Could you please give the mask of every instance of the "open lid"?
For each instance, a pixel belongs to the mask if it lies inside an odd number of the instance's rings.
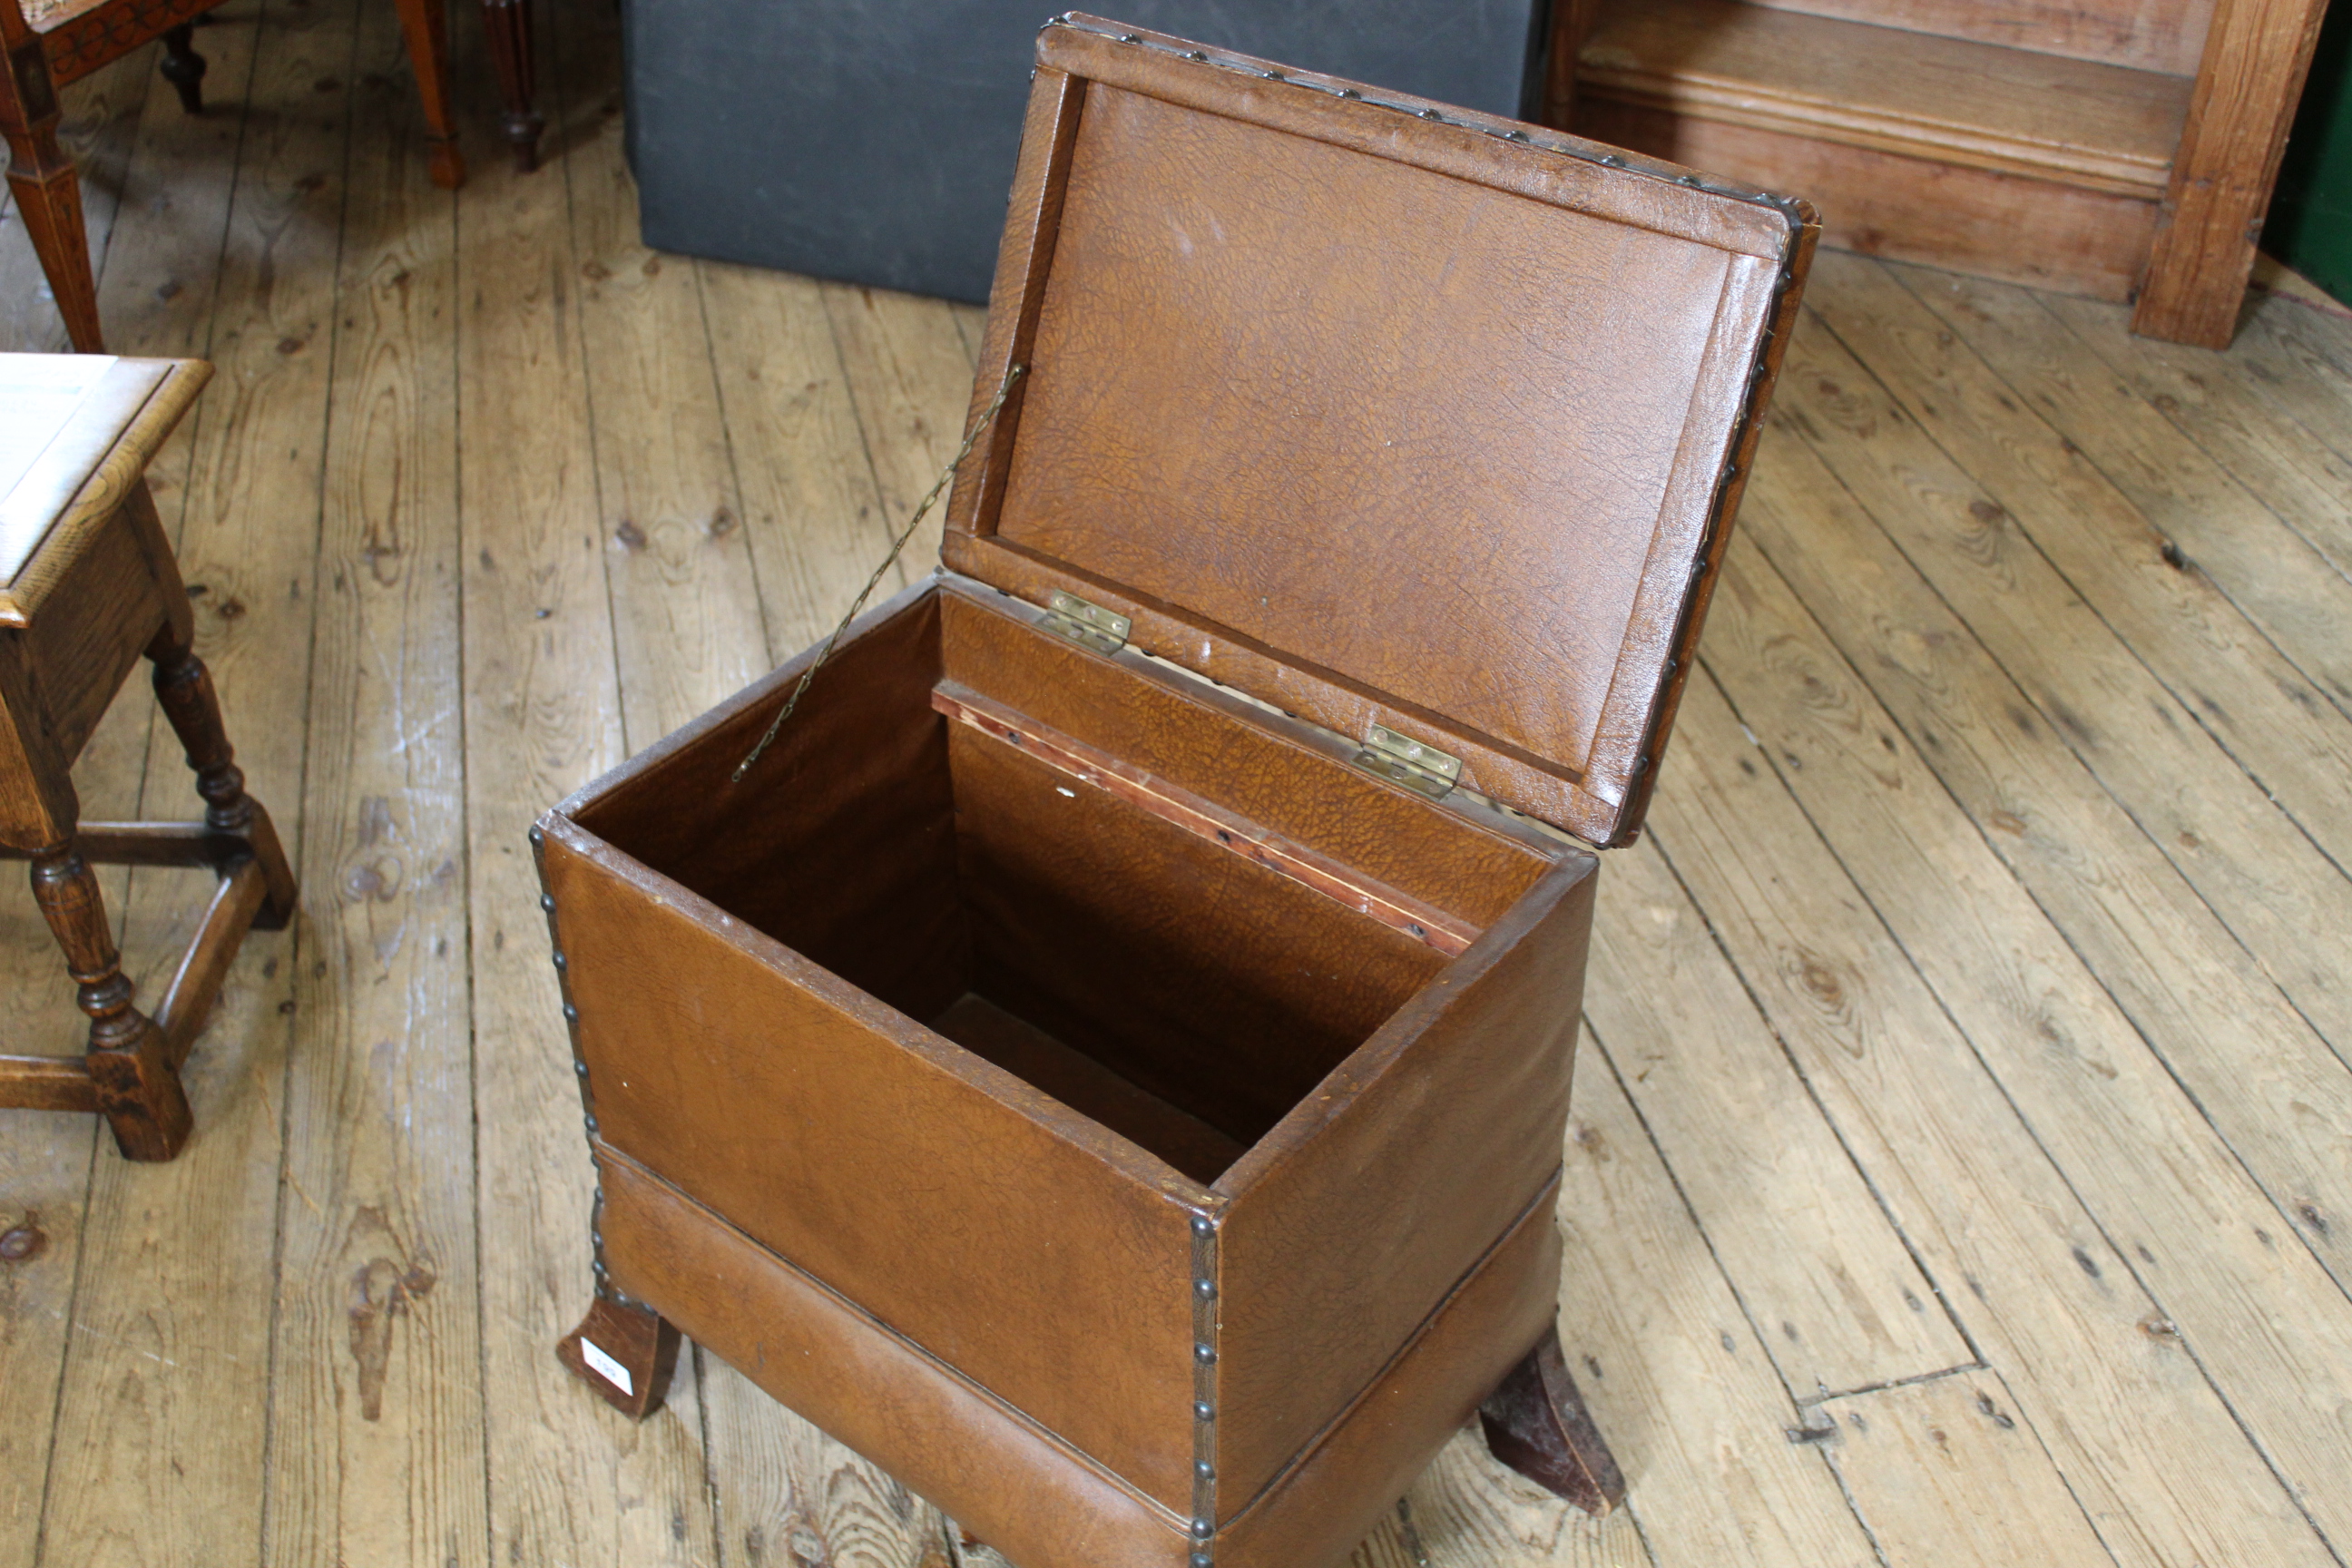
[[[1132,645],[1353,738],[1401,737],[1459,759],[1459,784],[1604,846],[1636,833],[1817,231],[1811,208],[1593,143],[1071,15],[1045,26],[974,394],[977,419],[1016,364],[1025,369],[956,478],[942,553],[948,565],[1044,606],[1062,593],[1130,620]]]

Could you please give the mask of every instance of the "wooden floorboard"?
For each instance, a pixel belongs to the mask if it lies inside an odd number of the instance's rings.
[[[1628,1507],[1593,1521],[1497,1466],[1465,1431],[1355,1551],[1350,1568],[2343,1564],[2352,1525],[2352,324],[2267,293],[2220,355],[2130,338],[2125,309],[1840,256],[1822,258],[1643,843],[1607,859],[1561,1203],[1567,1360],[1629,1478]],[[541,13],[548,166],[519,176],[498,151],[478,30],[454,28],[471,183],[434,190],[391,7],[342,0],[233,0],[200,35],[212,110],[186,118],[145,50],[68,91],[68,138],[88,161],[102,309],[117,352],[209,355],[221,374],[153,470],[242,761],[299,863],[303,916],[247,943],[189,1068],[200,1131],[174,1165],[128,1166],[94,1119],[0,1111],[0,1226],[38,1229],[38,1249],[0,1266],[0,1566],[204,1563],[1003,1568],[935,1508],[695,1350],[661,1414],[633,1426],[571,1382],[551,1349],[589,1301],[590,1166],[526,831],[550,804],[831,629],[961,440],[984,313],[971,307],[653,253],[640,242],[620,132],[616,18],[595,0]],[[90,815],[194,815],[187,772],[139,685],[110,714],[77,773]],[[74,1049],[69,986],[28,898],[0,906],[0,1022],[15,1049]],[[104,883],[133,971],[151,994],[209,890],[203,873],[111,872]],[[0,349],[60,342],[13,216],[0,207]],[[937,557],[933,516],[880,590],[918,579]]]
[[[426,181],[421,121],[400,71],[401,36],[390,7],[362,10],[329,376],[319,546],[310,592],[319,609],[310,665],[300,872],[309,912],[295,997],[302,1040],[288,1059],[286,1147],[264,1560],[274,1564],[484,1562],[487,1548],[473,1145],[447,1130],[471,1124],[470,991],[467,969],[456,495],[456,203]]]

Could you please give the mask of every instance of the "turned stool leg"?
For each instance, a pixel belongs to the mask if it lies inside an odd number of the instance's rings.
[[[650,1308],[599,1294],[581,1324],[558,1343],[558,1360],[609,1403],[633,1419],[643,1419],[659,1406],[674,1370],[681,1342],[677,1330]]]
[[[30,872],[34,894],[63,952],[79,987],[78,1003],[90,1019],[87,1068],[125,1159],[157,1162],[173,1159],[192,1130],[192,1113],[160,1030],[133,1006],[134,985],[121,972],[96,877],[70,844],[36,858]]]
[[[1624,1499],[1624,1483],[1612,1455],[1591,1419],[1566,1367],[1555,1329],[1548,1331],[1539,1344],[1521,1360],[1484,1404],[1479,1413],[1489,1448],[1497,1460],[1591,1514],[1606,1514]]]
[[[162,708],[184,747],[188,765],[197,773],[197,791],[207,804],[206,824],[214,832],[243,840],[263,867],[268,897],[253,923],[262,929],[280,929],[291,917],[298,895],[295,880],[266,810],[245,791],[243,773],[233,763],[233,750],[223,727],[216,696],[206,668],[183,636],[168,625],[147,649],[153,665],[153,687]]]
[[[203,112],[201,82],[208,68],[205,60],[193,47],[193,25],[184,23],[163,32],[164,58],[160,67],[162,74],[176,89],[185,112],[194,115]]]

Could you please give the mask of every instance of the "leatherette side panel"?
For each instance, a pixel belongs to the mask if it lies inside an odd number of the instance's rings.
[[[595,1118],[604,1139],[1173,1508],[1190,1500],[1192,1377],[1188,1214],[1175,1194],[1189,1184],[1152,1160],[1165,1185],[1138,1169],[1148,1157],[738,921],[559,820],[548,828],[543,855]]]
[[[629,1163],[603,1157],[604,1250],[617,1287],[646,1303],[776,1398],[874,1462],[1025,1568],[1181,1568],[1189,1551],[1181,1520],[1119,1485],[1039,1428],[765,1250],[722,1219]]]
[[[1238,1507],[1363,1388],[1558,1169],[1565,1130],[1597,869],[1588,855],[1559,867],[1215,1184],[1233,1197],[1221,1231],[1220,1509]]]
[[[1541,1188],[1525,1215],[1343,1418],[1298,1463],[1219,1533],[1215,1559],[1220,1568],[1324,1568],[1341,1561],[1406,1490],[1511,1368],[1555,1320],[1562,1248],[1555,1217],[1557,1177]]]

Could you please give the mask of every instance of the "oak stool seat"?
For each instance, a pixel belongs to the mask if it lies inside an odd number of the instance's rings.
[[[101,1113],[127,1159],[163,1162],[177,1155],[193,1126],[178,1072],[248,928],[281,929],[294,912],[298,888],[266,810],[244,791],[209,675],[193,649],[193,609],[144,479],[144,468],[212,373],[203,362],[0,353],[0,858],[29,859],[34,895],[66,955],[90,1031],[81,1058],[0,1055],[0,1107]],[[152,661],[153,689],[194,773],[205,816],[197,822],[81,822],[69,768],[140,658]],[[91,863],[212,867],[220,881],[194,940],[152,1015],[139,1009],[112,938]]]

